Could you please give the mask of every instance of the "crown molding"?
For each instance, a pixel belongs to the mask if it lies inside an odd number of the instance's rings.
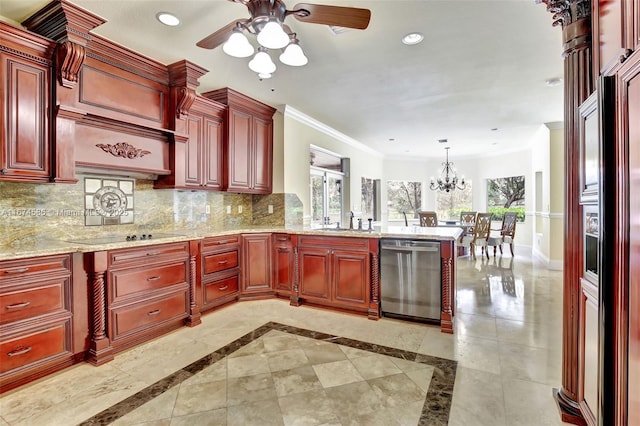
[[[381,153],[350,137],[327,125],[288,105],[278,106],[278,110],[285,116],[293,119],[312,128],[321,132],[355,148],[381,158],[384,157]]]

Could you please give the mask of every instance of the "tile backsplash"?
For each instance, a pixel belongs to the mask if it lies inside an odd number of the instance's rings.
[[[180,230],[194,230],[203,228],[224,229],[240,227],[302,225],[302,204],[295,194],[281,194],[259,195],[226,193],[226,192],[153,189],[153,180],[135,180],[133,195],[133,224],[85,226],[85,212],[86,198],[84,176],[78,176],[79,180],[77,184],[41,184],[0,182],[0,245],[10,243],[16,240],[25,240],[45,237],[53,239],[89,238],[113,234],[121,234]],[[86,176],[95,179],[97,176]]]

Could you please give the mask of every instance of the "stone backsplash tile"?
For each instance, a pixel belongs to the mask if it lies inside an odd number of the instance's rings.
[[[236,194],[223,192],[153,189],[153,180],[136,180],[134,199],[134,224],[120,225],[85,226],[84,215],[84,176],[80,176],[77,184],[37,184],[0,182],[0,244],[46,237],[52,239],[92,238],[105,235],[142,233],[146,231],[161,232],[170,232],[176,229],[193,229],[205,227],[218,228],[261,226],[280,226],[285,225],[288,207],[285,200],[299,200],[296,195],[274,194],[266,195]],[[268,213],[268,205],[273,205],[273,214]],[[205,213],[208,204],[211,213]]]

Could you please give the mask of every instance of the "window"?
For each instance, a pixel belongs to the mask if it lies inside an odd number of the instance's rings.
[[[343,216],[343,191],[344,179],[343,166],[344,162],[342,158],[336,155],[312,146],[310,151],[311,219],[311,224],[324,224],[340,222]]]
[[[387,186],[387,194],[388,220],[404,220],[404,212],[410,220],[412,218],[417,218],[422,204],[422,186],[420,182],[396,181],[388,181]]]
[[[362,177],[361,181],[362,183],[361,188],[361,200],[362,218],[371,218],[375,221],[378,221],[379,205],[379,188],[380,180]]]
[[[464,190],[454,190],[448,193],[438,191],[436,194],[436,198],[435,202],[437,215],[439,220],[459,220],[461,211],[473,211],[472,198],[472,182],[469,180],[465,180],[466,185]]]
[[[502,220],[505,212],[516,212],[518,221],[523,222],[525,219],[525,176],[515,176],[511,177],[490,179],[487,180],[487,211],[493,213],[493,220],[500,221]]]

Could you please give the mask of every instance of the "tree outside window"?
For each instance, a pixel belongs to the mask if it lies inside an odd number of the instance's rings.
[[[488,179],[487,184],[487,204],[488,212],[493,213],[493,220],[502,220],[503,216],[505,212],[517,212],[517,220],[523,222],[525,218],[525,176],[514,176],[505,178]]]
[[[388,215],[389,220],[405,219],[403,213],[406,213],[408,218],[418,218],[418,212],[420,211],[422,203],[422,186],[421,182],[396,181],[388,181],[387,186],[387,193]]]

